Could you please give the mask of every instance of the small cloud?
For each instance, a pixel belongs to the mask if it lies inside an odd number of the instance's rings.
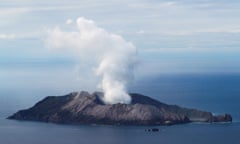
[[[11,39],[17,38],[16,37],[16,35],[14,34],[0,34],[0,40]]]
[[[5,9],[0,9],[0,17],[5,17],[14,16],[18,16],[19,15],[27,12],[31,10],[28,8],[3,8]]]
[[[140,30],[135,33],[139,34],[144,34],[146,32],[144,30]]]
[[[71,19],[67,19],[66,21],[66,25],[67,24],[69,25],[73,23],[73,20]]]
[[[155,8],[153,9],[163,8],[167,8],[177,6],[178,3],[174,1],[171,1],[167,2],[149,2],[151,3],[147,2],[141,2],[127,5],[132,8],[148,9],[152,9]]]
[[[238,27],[233,27],[231,28],[219,28],[205,29],[199,30],[196,32],[201,33],[240,33],[240,28]]]
[[[177,2],[173,1],[169,2],[165,2],[161,4],[164,6],[173,6],[177,5]]]

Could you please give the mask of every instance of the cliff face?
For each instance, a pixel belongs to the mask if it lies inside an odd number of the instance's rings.
[[[11,119],[24,120],[37,121],[58,123],[77,124],[98,124],[121,125],[164,125],[185,123],[192,122],[227,122],[232,121],[231,116],[227,114],[218,116],[213,116],[212,113],[208,112],[191,109],[184,108],[174,105],[168,105],[160,102],[149,97],[138,94],[130,94],[132,98],[132,104],[122,104],[106,105],[101,101],[101,97],[102,93],[96,93],[90,94],[87,92],[82,92],[80,93],[71,93],[67,95],[63,96],[50,96],[37,103],[32,107],[28,109],[19,111],[8,118]]]

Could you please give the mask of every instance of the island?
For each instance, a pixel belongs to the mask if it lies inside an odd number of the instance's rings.
[[[30,108],[25,110],[21,110],[10,116],[7,118],[9,119],[46,122],[66,124],[88,124],[111,125],[167,125],[180,124],[194,122],[205,122],[209,123],[220,122],[231,122],[232,118],[230,114],[214,115],[210,112],[193,109],[186,108],[175,105],[170,105],[163,103],[159,101],[143,95],[134,93],[128,94],[131,96],[132,100],[130,104],[106,104],[102,102],[103,93],[99,92],[95,92],[91,94],[85,91],[80,92],[73,92],[69,94],[62,96],[49,96],[40,101]]]

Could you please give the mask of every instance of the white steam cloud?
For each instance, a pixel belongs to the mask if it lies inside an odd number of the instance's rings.
[[[74,52],[78,58],[79,56],[82,61],[94,60],[94,64],[88,67],[91,69],[95,67],[95,74],[101,77],[101,81],[100,86],[104,91],[104,95],[103,99],[105,103],[110,104],[123,103],[127,103],[127,104],[131,102],[131,97],[127,93],[127,86],[133,77],[133,70],[136,59],[136,49],[134,45],[124,39],[119,35],[114,34],[110,33],[103,29],[97,26],[94,21],[88,19],[81,17],[76,20],[76,24],[77,28],[76,31],[70,31],[72,32],[65,31],[58,27],[56,27],[48,31],[47,43],[48,47],[53,48],[64,48]]]

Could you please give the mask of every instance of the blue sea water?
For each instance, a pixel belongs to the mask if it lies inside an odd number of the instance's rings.
[[[23,92],[1,89],[0,94],[1,101],[0,102],[0,144],[80,144],[92,144],[96,143],[105,144],[134,144],[132,143],[143,144],[147,143],[154,144],[172,144],[176,143],[181,144],[208,144],[212,143],[223,144],[240,144],[240,138],[239,136],[240,132],[240,88],[240,75],[234,74],[216,74],[212,75],[165,75],[139,80],[130,89],[131,92],[138,92],[152,97],[166,103],[173,104],[210,111],[216,113],[229,113],[233,116],[234,122],[232,123],[211,124],[195,123],[181,125],[167,126],[156,126],[161,130],[158,132],[148,132],[144,130],[153,127],[117,126],[99,126],[93,125],[89,126],[81,125],[63,125],[46,123],[32,122],[26,122],[4,119],[9,115],[16,111],[16,110],[29,107],[45,96],[45,94],[52,93],[41,89],[34,89]],[[18,98],[14,97],[11,95],[20,95]],[[35,97],[30,97],[31,95],[35,95]]]

